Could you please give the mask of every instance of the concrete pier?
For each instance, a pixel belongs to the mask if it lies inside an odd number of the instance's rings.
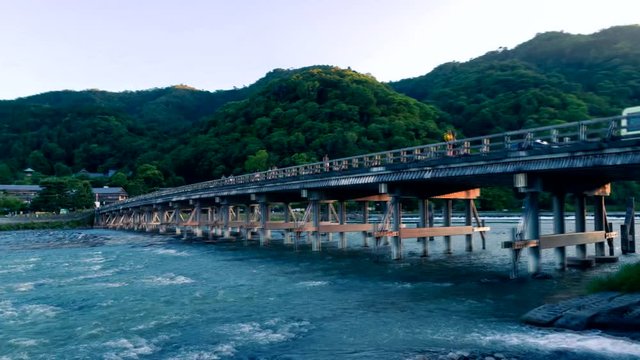
[[[419,222],[418,226],[422,228],[430,227],[432,226],[429,222],[429,201],[426,199],[418,199]],[[421,256],[426,258],[429,254],[429,242],[427,237],[418,237],[418,241],[422,244],[422,251]]]
[[[526,193],[524,209],[525,215],[524,214],[525,224],[524,240],[538,240],[540,236],[539,207],[539,193],[536,191],[530,191]],[[541,255],[539,246],[529,247],[528,252],[528,270],[530,274],[537,274],[541,272],[541,264],[540,259]]]
[[[465,200],[465,225],[470,227],[472,224],[472,200],[468,199],[470,200]],[[473,234],[470,233],[465,235],[465,249],[468,253],[473,251]]]
[[[391,238],[391,256],[393,260],[398,260],[402,259],[403,255],[402,240],[400,233],[402,221],[401,217],[402,213],[401,199],[397,196],[393,196],[390,204],[391,208],[391,217],[392,215],[391,224],[391,230],[393,234]]]
[[[554,234],[563,234],[566,232],[565,227],[565,193],[555,193],[552,198],[553,214],[553,230]],[[556,269],[563,271],[567,268],[566,246],[559,246],[554,249],[554,253],[556,258]]]
[[[596,195],[594,198],[594,231],[605,231],[605,201],[604,196]],[[605,256],[605,239],[602,240],[604,241],[595,243],[595,254],[596,258]]]
[[[312,251],[321,251],[321,239],[319,230],[320,222],[320,200],[311,200],[311,214],[313,230],[312,229],[311,235]]]
[[[368,224],[369,222],[369,201],[363,201],[361,202],[362,206],[363,224]],[[368,247],[369,231],[361,231],[363,243],[363,247]]]
[[[339,224],[342,225],[346,225],[347,221],[347,213],[346,202],[341,200],[338,204],[338,216]],[[346,232],[340,230],[339,235],[339,245],[338,247],[343,250],[347,250],[347,243]]]
[[[575,194],[575,233],[586,232],[586,199],[585,195],[580,193],[581,194]],[[576,246],[576,258],[579,260],[586,259],[587,255],[587,249],[586,244],[580,244]]]
[[[451,226],[453,206],[452,204],[452,200],[446,198],[443,205],[443,227],[449,227]],[[452,250],[451,235],[444,235],[445,249],[445,254],[452,254]]]

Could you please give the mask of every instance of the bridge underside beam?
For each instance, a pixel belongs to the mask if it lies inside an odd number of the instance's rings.
[[[434,237],[441,236],[446,236],[469,235],[478,232],[484,231],[488,231],[491,229],[487,227],[459,226],[448,226],[446,227],[436,227],[414,228],[402,228],[400,231],[400,236],[403,238]]]
[[[539,240],[510,241],[502,243],[502,247],[505,248],[519,249],[533,247],[538,247],[541,249],[547,249],[570,246],[591,244],[604,242],[607,238],[611,238],[617,236],[617,232],[594,231],[589,232],[582,232],[558,234],[546,235],[542,235]]]
[[[245,228],[261,228],[261,226],[260,222],[254,222],[256,221],[251,222],[241,221],[229,221],[228,225],[229,227],[240,228],[240,227]]]
[[[322,225],[322,223],[319,227],[319,231],[323,233],[344,232],[356,232],[369,231],[373,231],[373,224],[332,224]]]

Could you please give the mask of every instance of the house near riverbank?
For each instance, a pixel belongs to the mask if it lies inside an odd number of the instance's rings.
[[[121,187],[104,187],[100,188],[91,188],[95,196],[96,207],[110,204],[127,199],[129,194]]]
[[[42,187],[35,185],[0,185],[0,194],[4,194],[9,196],[13,196],[19,199],[28,204],[35,198],[42,189]]]
[[[38,185],[0,185],[0,194],[4,194],[9,196],[13,196],[28,204],[36,197],[43,188]],[[128,193],[121,187],[103,187],[101,188],[92,188],[92,191],[95,197],[96,206],[108,205],[128,198]]]

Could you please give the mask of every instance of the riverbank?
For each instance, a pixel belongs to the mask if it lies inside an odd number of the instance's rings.
[[[92,228],[94,219],[94,211],[86,211],[77,213],[60,215],[31,216],[13,216],[0,218],[0,231],[32,230],[49,229],[73,229]]]

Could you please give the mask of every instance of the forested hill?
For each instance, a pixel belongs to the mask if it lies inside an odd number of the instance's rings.
[[[162,132],[179,130],[190,126],[205,116],[209,116],[226,103],[243,99],[250,95],[248,88],[218,91],[214,92],[202,91],[183,85],[172,86],[172,87],[139,91],[111,92],[96,90],[74,91],[57,91],[16,99],[13,103],[24,107],[67,110],[88,109],[99,109],[111,112],[116,112],[129,117],[139,124]]]
[[[468,62],[443,64],[424,76],[403,80],[390,84],[395,90],[437,107],[448,114],[448,120],[466,136],[484,135],[487,131],[497,132],[583,119],[598,116],[608,116],[619,113],[622,108],[640,104],[640,25],[611,27],[591,35],[575,35],[559,32],[543,33],[511,50],[505,49],[490,52]]]
[[[421,144],[441,138],[438,122],[438,112],[435,108],[395,92],[372,77],[349,70],[326,66],[290,71],[278,71],[276,78],[255,94],[243,101],[230,104],[221,109],[186,143],[178,147],[171,153],[170,160],[176,167],[175,171],[190,181],[214,178],[219,176],[266,169],[272,166],[285,166],[319,160],[326,154],[332,158]]]
[[[162,186],[171,186],[275,166],[283,166],[318,160],[325,154],[335,157],[424,143],[440,138],[436,109],[392,90],[370,76],[329,66],[316,66],[291,70],[276,69],[249,87],[225,92],[209,93],[181,87],[136,92],[114,93],[100,91],[54,92],[11,101],[0,101],[0,141],[8,146],[0,154],[0,183],[19,182],[22,168],[31,167],[39,174],[33,181],[51,175],[66,176],[84,169],[90,172],[117,170],[130,178],[123,182],[122,175],[111,185],[126,185],[138,181],[128,189],[133,194]],[[154,180],[146,179],[153,173]]]

